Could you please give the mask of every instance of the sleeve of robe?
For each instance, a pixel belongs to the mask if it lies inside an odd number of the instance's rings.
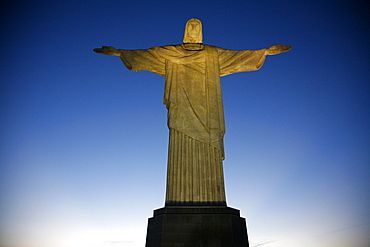
[[[147,49],[127,50],[119,49],[120,53],[121,53],[120,57],[125,66],[130,70],[135,71],[150,71],[160,75],[165,76],[165,59],[160,55],[161,47],[152,47],[154,48]]]
[[[252,71],[257,70],[261,68],[265,60],[266,55],[265,54],[266,49],[257,50],[251,51],[250,50],[238,51],[229,50],[221,48],[218,48],[219,63],[220,69],[220,76],[224,76],[235,73],[241,72]]]

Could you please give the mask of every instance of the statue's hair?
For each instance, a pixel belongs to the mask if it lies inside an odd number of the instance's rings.
[[[184,36],[183,43],[203,43],[202,28],[202,24],[200,20],[198,19],[193,18],[189,20],[188,20],[185,27],[185,31]],[[199,34],[198,37],[194,38],[190,37],[188,34],[188,26],[190,22],[197,22],[199,24],[200,28]]]

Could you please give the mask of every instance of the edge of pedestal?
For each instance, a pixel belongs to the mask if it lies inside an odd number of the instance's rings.
[[[166,206],[158,209],[154,209],[153,216],[157,216],[165,214],[229,214],[237,216],[241,217],[240,216],[240,210],[225,206]]]

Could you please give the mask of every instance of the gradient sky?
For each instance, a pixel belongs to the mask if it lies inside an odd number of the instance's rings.
[[[369,5],[354,0],[318,1],[273,0],[253,1],[29,1],[4,1],[0,17],[2,25],[0,105],[1,109],[0,190],[0,247],[142,247],[145,243],[147,220],[155,209],[164,206],[168,133],[165,107],[162,103],[165,78],[150,72],[133,72],[126,69],[119,58],[96,54],[91,49],[107,45],[128,49],[135,49],[181,43],[186,20],[198,17],[203,23],[203,43],[234,50],[255,50],[278,44],[293,45],[292,51],[276,56],[269,56],[261,70],[222,77],[226,125],[224,170],[228,205],[239,209],[247,221],[251,247],[370,247],[370,145],[369,18]]]

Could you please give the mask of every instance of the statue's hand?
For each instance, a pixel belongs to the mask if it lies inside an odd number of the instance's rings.
[[[266,54],[269,55],[274,55],[289,51],[291,48],[292,50],[292,46],[285,46],[281,44],[280,45],[276,45],[272,46],[266,50]]]
[[[121,55],[119,51],[115,48],[111,46],[102,46],[102,48],[95,48],[93,51],[100,54],[108,55],[112,55],[119,56]]]

